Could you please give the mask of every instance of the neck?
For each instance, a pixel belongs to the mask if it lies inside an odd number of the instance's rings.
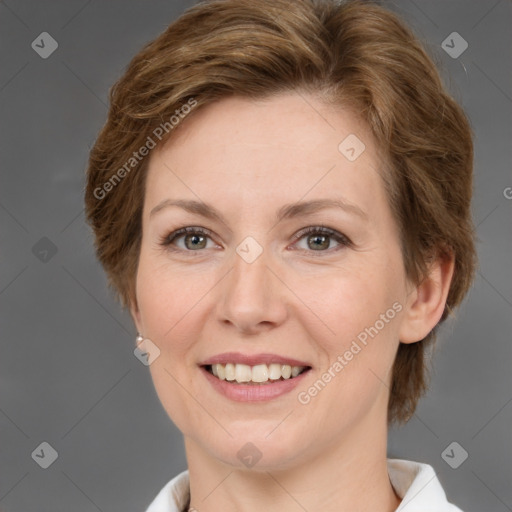
[[[190,477],[191,509],[203,512],[254,512],[264,510],[271,512],[295,512],[301,509],[310,511],[335,509],[339,512],[361,512],[369,510],[376,512],[395,512],[401,501],[396,494],[389,480],[386,455],[387,433],[386,424],[376,432],[375,418],[368,417],[367,426],[359,424],[350,432],[343,432],[343,439],[333,439],[325,443],[315,456],[303,457],[301,461],[294,460],[288,467],[263,467],[258,469],[258,464],[250,469],[242,469],[223,462],[207,453],[192,439],[184,437]]]

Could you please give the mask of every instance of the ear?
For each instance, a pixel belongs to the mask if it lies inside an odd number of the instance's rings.
[[[438,323],[442,316],[445,306],[454,270],[454,253],[440,255],[430,266],[428,273],[420,284],[414,286],[410,291],[399,333],[399,340],[403,343],[413,343],[424,339]]]

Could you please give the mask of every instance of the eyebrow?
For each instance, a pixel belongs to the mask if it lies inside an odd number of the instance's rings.
[[[368,220],[368,215],[359,207],[342,199],[319,199],[315,200],[305,201],[283,205],[278,211],[275,218],[277,222],[288,219],[312,214],[328,208],[336,208],[357,216],[366,221]],[[227,222],[219,211],[207,203],[194,200],[178,200],[166,199],[154,207],[150,213],[150,217],[162,210],[169,207],[176,206],[181,208],[193,214],[199,215],[209,219],[217,221],[227,225]]]

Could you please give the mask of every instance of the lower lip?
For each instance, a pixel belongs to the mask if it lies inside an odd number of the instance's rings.
[[[285,380],[281,380],[270,383],[262,384],[245,384],[231,383],[230,381],[222,380],[216,377],[203,367],[200,367],[207,379],[219,393],[232,400],[240,402],[244,402],[267,401],[278,397],[290,392],[300,383],[310,370],[305,371],[296,377]]]

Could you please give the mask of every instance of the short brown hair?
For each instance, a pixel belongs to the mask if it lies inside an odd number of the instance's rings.
[[[338,2],[326,0],[210,0],[194,5],[135,56],[122,76],[111,89],[108,117],[90,153],[85,199],[87,219],[94,231],[97,255],[124,307],[135,302],[135,280],[141,241],[142,213],[148,158],[143,159],[127,171],[126,162],[147,142],[147,136],[193,98],[197,108],[232,95],[260,99],[282,92],[302,91],[316,94],[326,102],[355,109],[370,128],[384,157],[388,194],[394,217],[400,229],[403,258],[408,277],[417,284],[425,276],[432,257],[448,251],[455,257],[455,269],[441,323],[461,301],[473,281],[476,259],[471,212],[473,151],[472,132],[464,112],[444,88],[436,66],[412,32],[397,15],[374,3],[357,0]],[[425,350],[435,339],[435,328],[424,340],[409,344],[400,343],[393,368],[388,415],[388,422],[405,422],[410,418],[427,386],[428,368]],[[173,133],[169,130],[159,143],[164,143]]]

